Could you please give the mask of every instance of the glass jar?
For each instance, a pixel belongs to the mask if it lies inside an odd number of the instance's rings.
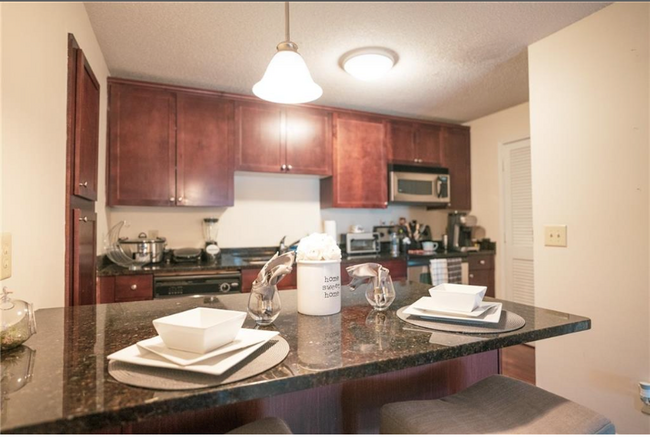
[[[264,326],[272,324],[280,313],[281,307],[280,297],[276,285],[269,285],[261,286],[254,283],[251,290],[248,303],[248,313],[258,326]]]
[[[3,287],[0,297],[0,329],[1,351],[7,351],[19,346],[29,339],[32,335],[36,333],[36,326],[35,317],[32,304],[26,302],[21,300],[11,300],[8,295],[12,293],[7,287]]]

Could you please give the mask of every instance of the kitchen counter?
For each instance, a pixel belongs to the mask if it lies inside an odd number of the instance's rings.
[[[101,258],[98,264],[97,274],[101,277],[106,276],[148,274],[153,273],[162,274],[188,272],[211,272],[260,267],[264,265],[260,260],[269,259],[275,251],[271,248],[257,248],[243,250],[224,250],[221,256],[217,261],[211,262],[202,261],[198,263],[163,263],[145,266],[140,269],[134,270],[118,266],[105,257]],[[343,255],[342,262],[356,262],[360,263],[377,261],[396,260],[406,260],[409,266],[427,265],[429,260],[441,258],[452,258],[456,257],[465,258],[470,254],[483,255],[493,255],[496,251],[460,252],[446,252],[442,251],[429,255],[401,255],[394,257],[387,253],[364,255]]]
[[[136,388],[116,382],[107,373],[107,355],[156,334],[151,321],[156,318],[199,306],[246,310],[247,295],[235,294],[215,297],[187,298],[66,308],[41,309],[35,313],[39,332],[12,356],[3,353],[2,368],[4,393],[8,390],[10,367],[17,369],[30,354],[33,361],[31,379],[20,389],[2,397],[1,426],[2,433],[90,432],[173,417],[184,411],[183,417],[231,404],[241,404],[252,399],[267,399],[287,393],[327,390],[336,384],[370,380],[374,375],[428,368],[455,359],[489,354],[500,348],[590,329],[591,322],[589,318],[504,301],[504,308],[525,317],[527,323],[522,329],[505,334],[486,336],[466,336],[430,331],[404,323],[396,317],[396,310],[427,294],[427,285],[399,281],[396,285],[397,299],[387,312],[373,312],[362,294],[342,288],[343,308],[340,314],[324,317],[304,316],[296,312],[296,291],[282,291],[282,312],[273,327],[289,342],[291,352],[280,365],[258,376],[225,386],[186,392],[166,392]],[[329,411],[335,406],[348,405],[362,393],[356,391],[347,398],[336,395],[332,403],[315,410]],[[448,370],[462,378],[474,374],[472,369]],[[418,389],[444,379],[439,378],[415,383]],[[313,400],[308,400],[297,406],[307,411],[314,407]],[[281,411],[281,402],[271,405],[272,410]],[[244,327],[253,327],[253,322],[248,317]],[[345,407],[340,413],[353,413],[352,409]],[[248,411],[249,418],[262,414]],[[351,424],[348,430],[359,430]],[[452,385],[445,392],[454,392]]]

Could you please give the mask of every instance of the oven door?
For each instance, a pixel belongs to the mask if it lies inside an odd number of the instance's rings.
[[[450,202],[450,182],[449,175],[445,174],[437,174],[406,172],[393,171],[390,175],[389,196],[391,202],[428,205],[448,205]]]

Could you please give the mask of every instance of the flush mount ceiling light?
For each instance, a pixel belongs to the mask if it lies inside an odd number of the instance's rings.
[[[393,67],[397,60],[397,55],[392,51],[388,49],[375,47],[359,49],[349,52],[342,57],[341,62],[343,69],[355,78],[365,81],[373,81],[383,76]]]
[[[277,52],[271,60],[262,79],[254,85],[252,90],[255,95],[264,100],[277,103],[288,104],[293,104],[309,102],[318,99],[322,94],[322,88],[315,83],[312,78],[305,62],[297,50],[297,45],[290,40],[290,27],[289,2],[285,2],[285,40],[277,45]]]

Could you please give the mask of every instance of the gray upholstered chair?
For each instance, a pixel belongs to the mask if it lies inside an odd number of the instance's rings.
[[[227,433],[230,434],[292,434],[291,430],[283,420],[278,418],[265,418],[246,424]]]
[[[454,395],[436,400],[400,402],[384,405],[381,410],[381,425],[380,432],[384,434],[615,434],[615,427],[608,419],[589,409],[537,387],[504,376],[494,375]]]

